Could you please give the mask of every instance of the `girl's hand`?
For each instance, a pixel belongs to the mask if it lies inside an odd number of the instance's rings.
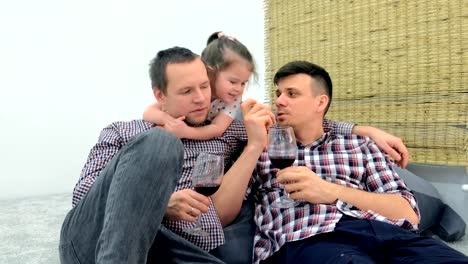
[[[275,118],[269,106],[257,103],[254,99],[248,99],[241,104],[243,119],[247,134],[248,138],[248,145],[253,146],[256,148],[264,149],[267,144],[267,139],[268,137],[267,132],[270,126],[274,124]]]
[[[163,128],[180,139],[183,138],[187,138],[189,134],[189,131],[190,127],[184,122],[185,116],[180,117],[169,120],[167,120],[165,124],[164,123]]]

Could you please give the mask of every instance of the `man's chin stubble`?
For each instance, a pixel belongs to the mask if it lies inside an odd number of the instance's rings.
[[[204,126],[206,123],[207,119],[205,118],[204,120],[199,122],[195,122],[192,120],[188,120],[186,119],[184,120],[186,124],[192,127],[197,127]]]

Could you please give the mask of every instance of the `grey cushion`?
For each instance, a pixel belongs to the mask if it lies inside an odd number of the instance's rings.
[[[457,214],[451,207],[444,203],[439,192],[437,190],[431,183],[414,174],[407,170],[405,170],[395,167],[395,169],[400,176],[412,191],[418,204],[421,216],[419,230],[424,235],[427,230],[427,235],[435,234],[445,241],[450,242],[458,240],[465,235],[466,224],[460,215]]]
[[[460,215],[459,215],[449,206],[445,206],[442,214],[439,223],[430,228],[431,231],[445,241],[450,242],[456,241],[462,238],[465,234],[466,224]]]
[[[421,216],[421,220],[419,226],[420,232],[423,232],[438,223],[440,219],[445,206],[444,202],[442,201],[440,193],[437,190],[431,183],[427,181],[407,170],[404,170],[396,166],[395,169],[398,174],[404,181],[408,187],[413,193],[418,204]]]

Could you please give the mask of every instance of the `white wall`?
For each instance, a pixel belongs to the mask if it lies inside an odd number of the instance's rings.
[[[140,1],[124,0],[79,1],[63,0],[16,0],[18,1],[0,1],[0,198],[18,197],[66,192],[71,193],[90,149],[97,139],[100,129],[113,121],[139,118],[145,106],[153,100],[148,74],[148,63],[158,50],[177,45],[187,47],[198,53],[203,49],[207,37],[214,31],[221,30],[236,37],[250,49],[256,58],[260,75],[259,84],[250,86],[246,96],[263,99],[263,5],[261,0],[173,0],[169,1],[151,0]]]

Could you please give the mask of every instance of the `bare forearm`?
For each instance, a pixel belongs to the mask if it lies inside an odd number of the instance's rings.
[[[222,136],[225,131],[229,127],[233,120],[231,117],[223,113],[219,113],[214,119],[211,124],[199,127],[188,127],[184,137],[197,140],[206,140]]]
[[[146,108],[143,114],[143,118],[144,120],[155,124],[161,126],[165,125],[165,123],[169,120],[173,119],[173,117],[168,114],[160,109],[159,104],[155,103]]]
[[[408,201],[398,194],[384,193],[372,193],[332,183],[334,196],[338,199],[353,205],[363,211],[371,210],[391,219],[406,219],[414,224],[419,224],[419,218],[412,208]]]
[[[259,157],[262,151],[261,147],[247,145],[241,155],[224,176],[220,188],[212,197],[215,206],[222,224],[223,226],[228,224],[233,221],[239,212],[242,204],[247,187]]]
[[[372,131],[371,130],[375,128],[368,126],[355,125],[352,129],[352,134],[357,135],[371,137],[372,133]]]

